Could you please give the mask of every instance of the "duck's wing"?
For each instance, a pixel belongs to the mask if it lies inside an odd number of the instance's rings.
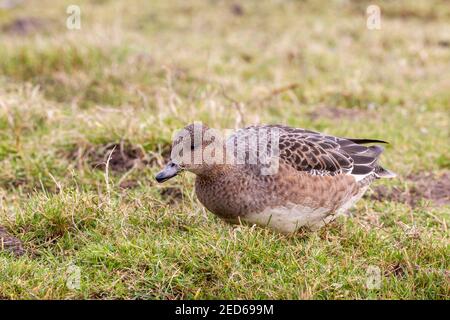
[[[354,175],[355,179],[360,180],[370,175],[377,174],[380,168],[376,163],[380,154],[384,149],[379,146],[365,146],[360,144],[367,143],[385,143],[385,141],[369,139],[355,139],[341,138],[323,134],[305,129],[274,125],[269,125],[265,126],[254,126],[239,130],[234,137],[243,137],[261,129],[272,129],[278,132],[279,142],[279,156],[281,160],[290,165],[297,170],[307,172],[314,175],[325,175],[348,174]]]

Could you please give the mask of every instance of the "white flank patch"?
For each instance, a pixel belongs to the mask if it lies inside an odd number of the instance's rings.
[[[317,208],[315,209],[299,205],[289,204],[284,206],[268,208],[259,213],[250,214],[245,216],[242,220],[249,223],[271,228],[283,233],[292,233],[304,226],[313,229],[317,229],[329,222],[336,216],[332,215],[329,215],[331,209],[323,208]]]

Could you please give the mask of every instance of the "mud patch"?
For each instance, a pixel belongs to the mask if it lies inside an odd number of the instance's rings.
[[[22,242],[17,238],[9,234],[5,228],[1,226],[0,227],[0,252],[3,251],[8,251],[12,253],[16,256],[21,256],[25,254],[25,250],[24,250]]]
[[[317,120],[323,118],[332,119],[355,118],[365,116],[368,114],[363,110],[347,108],[327,107],[324,106],[316,108],[314,111],[308,113],[309,117],[313,120]]]
[[[160,194],[161,196],[167,203],[172,204],[182,201],[183,197],[183,195],[182,190],[178,187],[168,187],[160,189]]]
[[[243,7],[239,4],[237,3],[235,3],[231,5],[230,8],[231,13],[236,16],[243,16],[245,12],[244,11]]]
[[[384,274],[386,277],[393,276],[397,278],[401,278],[405,276],[407,268],[401,263],[394,263],[394,264],[387,266],[389,267],[385,270]]]
[[[373,192],[369,197],[370,199],[380,201],[391,201],[405,203],[414,208],[423,200],[431,200],[433,205],[440,206],[450,204],[450,172],[446,172],[438,176],[431,173],[412,174],[406,177],[406,180],[411,184],[410,188],[406,189],[398,187],[389,188],[385,186],[378,186],[373,188]]]
[[[48,21],[41,19],[33,17],[21,17],[23,18],[18,18],[2,26],[2,31],[8,34],[19,36],[25,36],[33,34],[44,31],[48,30]]]
[[[87,166],[94,169],[105,170],[107,162],[110,172],[125,172],[130,170],[135,167],[140,168],[144,166],[153,166],[162,167],[170,160],[171,144],[164,144],[156,150],[148,152],[147,153],[141,145],[132,145],[129,141],[123,140],[119,142],[113,142],[101,145],[79,144],[75,145],[68,151],[63,151],[59,154],[72,162],[75,162],[77,167]],[[124,181],[124,189],[134,187],[133,182]]]
[[[118,143],[110,143],[98,146],[77,146],[70,152],[68,158],[71,160],[76,161],[78,166],[82,166],[86,164],[90,167],[96,169],[105,170],[107,162],[110,171],[120,172],[124,172],[129,170],[136,166],[140,166],[148,164],[150,160],[141,146],[134,146],[125,140]]]
[[[437,44],[439,45],[437,46],[448,48],[450,48],[450,40],[439,40]]]

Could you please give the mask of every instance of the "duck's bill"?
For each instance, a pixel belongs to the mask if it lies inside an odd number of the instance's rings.
[[[170,179],[176,176],[180,171],[180,167],[176,164],[172,162],[169,162],[163,170],[158,173],[155,177],[155,178],[157,181],[157,182],[161,183]]]

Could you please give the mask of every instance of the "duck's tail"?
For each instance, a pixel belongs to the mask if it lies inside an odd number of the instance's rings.
[[[395,178],[397,175],[393,172],[380,166],[377,166],[375,170],[375,174],[380,178]]]
[[[384,148],[378,145],[373,145],[363,148],[359,147],[353,147],[357,153],[351,151],[352,146],[344,146],[350,151],[350,155],[353,159],[355,165],[352,174],[361,175],[363,178],[370,175],[377,178],[393,178],[397,175],[393,172],[380,166],[378,162],[379,157],[384,150]],[[359,145],[371,143],[381,143],[388,144],[388,142],[382,140],[372,139],[347,139]]]

